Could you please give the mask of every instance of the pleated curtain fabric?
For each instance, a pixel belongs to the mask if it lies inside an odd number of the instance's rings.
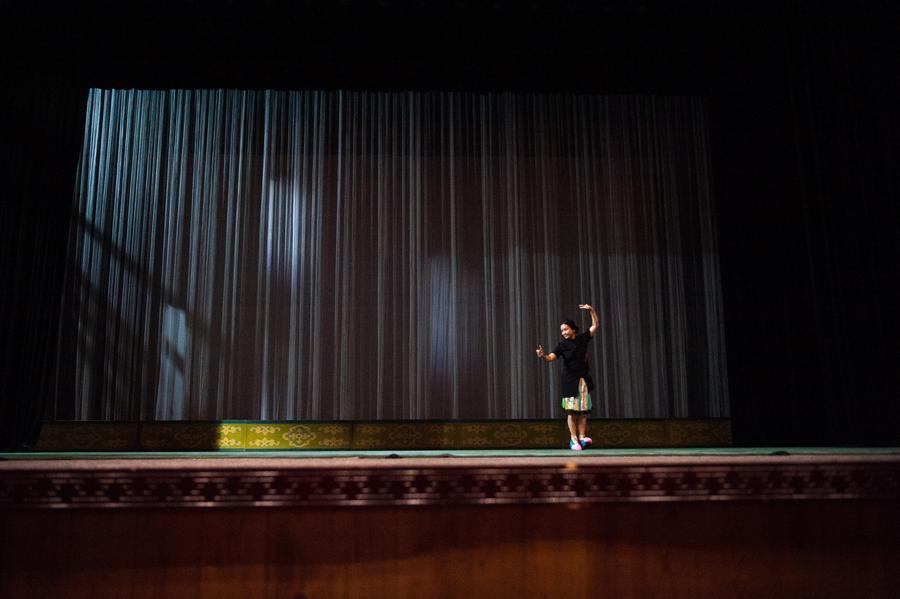
[[[594,304],[601,321],[591,352],[596,416],[622,418],[726,417],[728,413],[726,362],[705,103],[701,98],[424,92],[96,90],[90,92],[73,212],[51,418],[85,420],[269,419],[273,420],[470,419],[546,418],[560,416],[558,365],[539,362],[533,348],[555,346],[563,319],[590,324],[578,303]]]

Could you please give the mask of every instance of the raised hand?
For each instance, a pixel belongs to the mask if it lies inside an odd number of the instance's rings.
[[[595,334],[599,326],[599,318],[596,312],[590,304],[580,304],[579,307],[580,309],[589,311],[591,316],[592,323],[589,332],[592,337]]]

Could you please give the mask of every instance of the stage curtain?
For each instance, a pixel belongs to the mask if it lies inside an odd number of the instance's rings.
[[[770,26],[748,29],[743,26],[723,30],[723,75],[718,102],[711,103],[720,248],[726,311],[732,415],[736,442],[747,445],[808,444],[897,445],[900,441],[900,371],[897,367],[898,322],[900,237],[897,232],[900,185],[896,166],[900,161],[900,95],[888,74],[900,71],[900,39],[896,19],[815,15],[799,12]],[[773,52],[745,52],[751,46]]]
[[[5,80],[8,86],[0,98],[0,168],[3,184],[3,199],[0,203],[0,280],[3,286],[0,296],[0,362],[2,366],[3,395],[0,401],[0,450],[28,450],[36,442],[49,398],[53,392],[55,339],[59,326],[60,297],[64,275],[65,247],[58,241],[66,238],[69,219],[68,206],[75,180],[86,97],[83,89],[65,76],[11,69]]]
[[[560,415],[558,365],[539,362],[533,350],[540,343],[552,350],[561,320],[573,318],[585,329],[591,322],[578,303],[593,303],[602,322],[591,347],[595,416],[673,418],[728,416],[726,363],[705,102],[681,97],[447,93],[181,90],[159,91],[93,89],[89,95],[73,208],[50,418],[118,420],[221,419],[474,419],[542,418]]]

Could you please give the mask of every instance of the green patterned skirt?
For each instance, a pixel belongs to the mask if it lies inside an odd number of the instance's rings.
[[[592,401],[585,381],[582,377],[579,381],[577,396],[572,397],[563,397],[561,403],[562,408],[567,411],[584,412],[589,412],[592,408]]]

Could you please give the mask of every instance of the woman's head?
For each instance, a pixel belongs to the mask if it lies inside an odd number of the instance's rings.
[[[562,337],[566,339],[574,339],[577,334],[578,330],[576,323],[572,320],[565,320],[560,326],[560,332]]]

